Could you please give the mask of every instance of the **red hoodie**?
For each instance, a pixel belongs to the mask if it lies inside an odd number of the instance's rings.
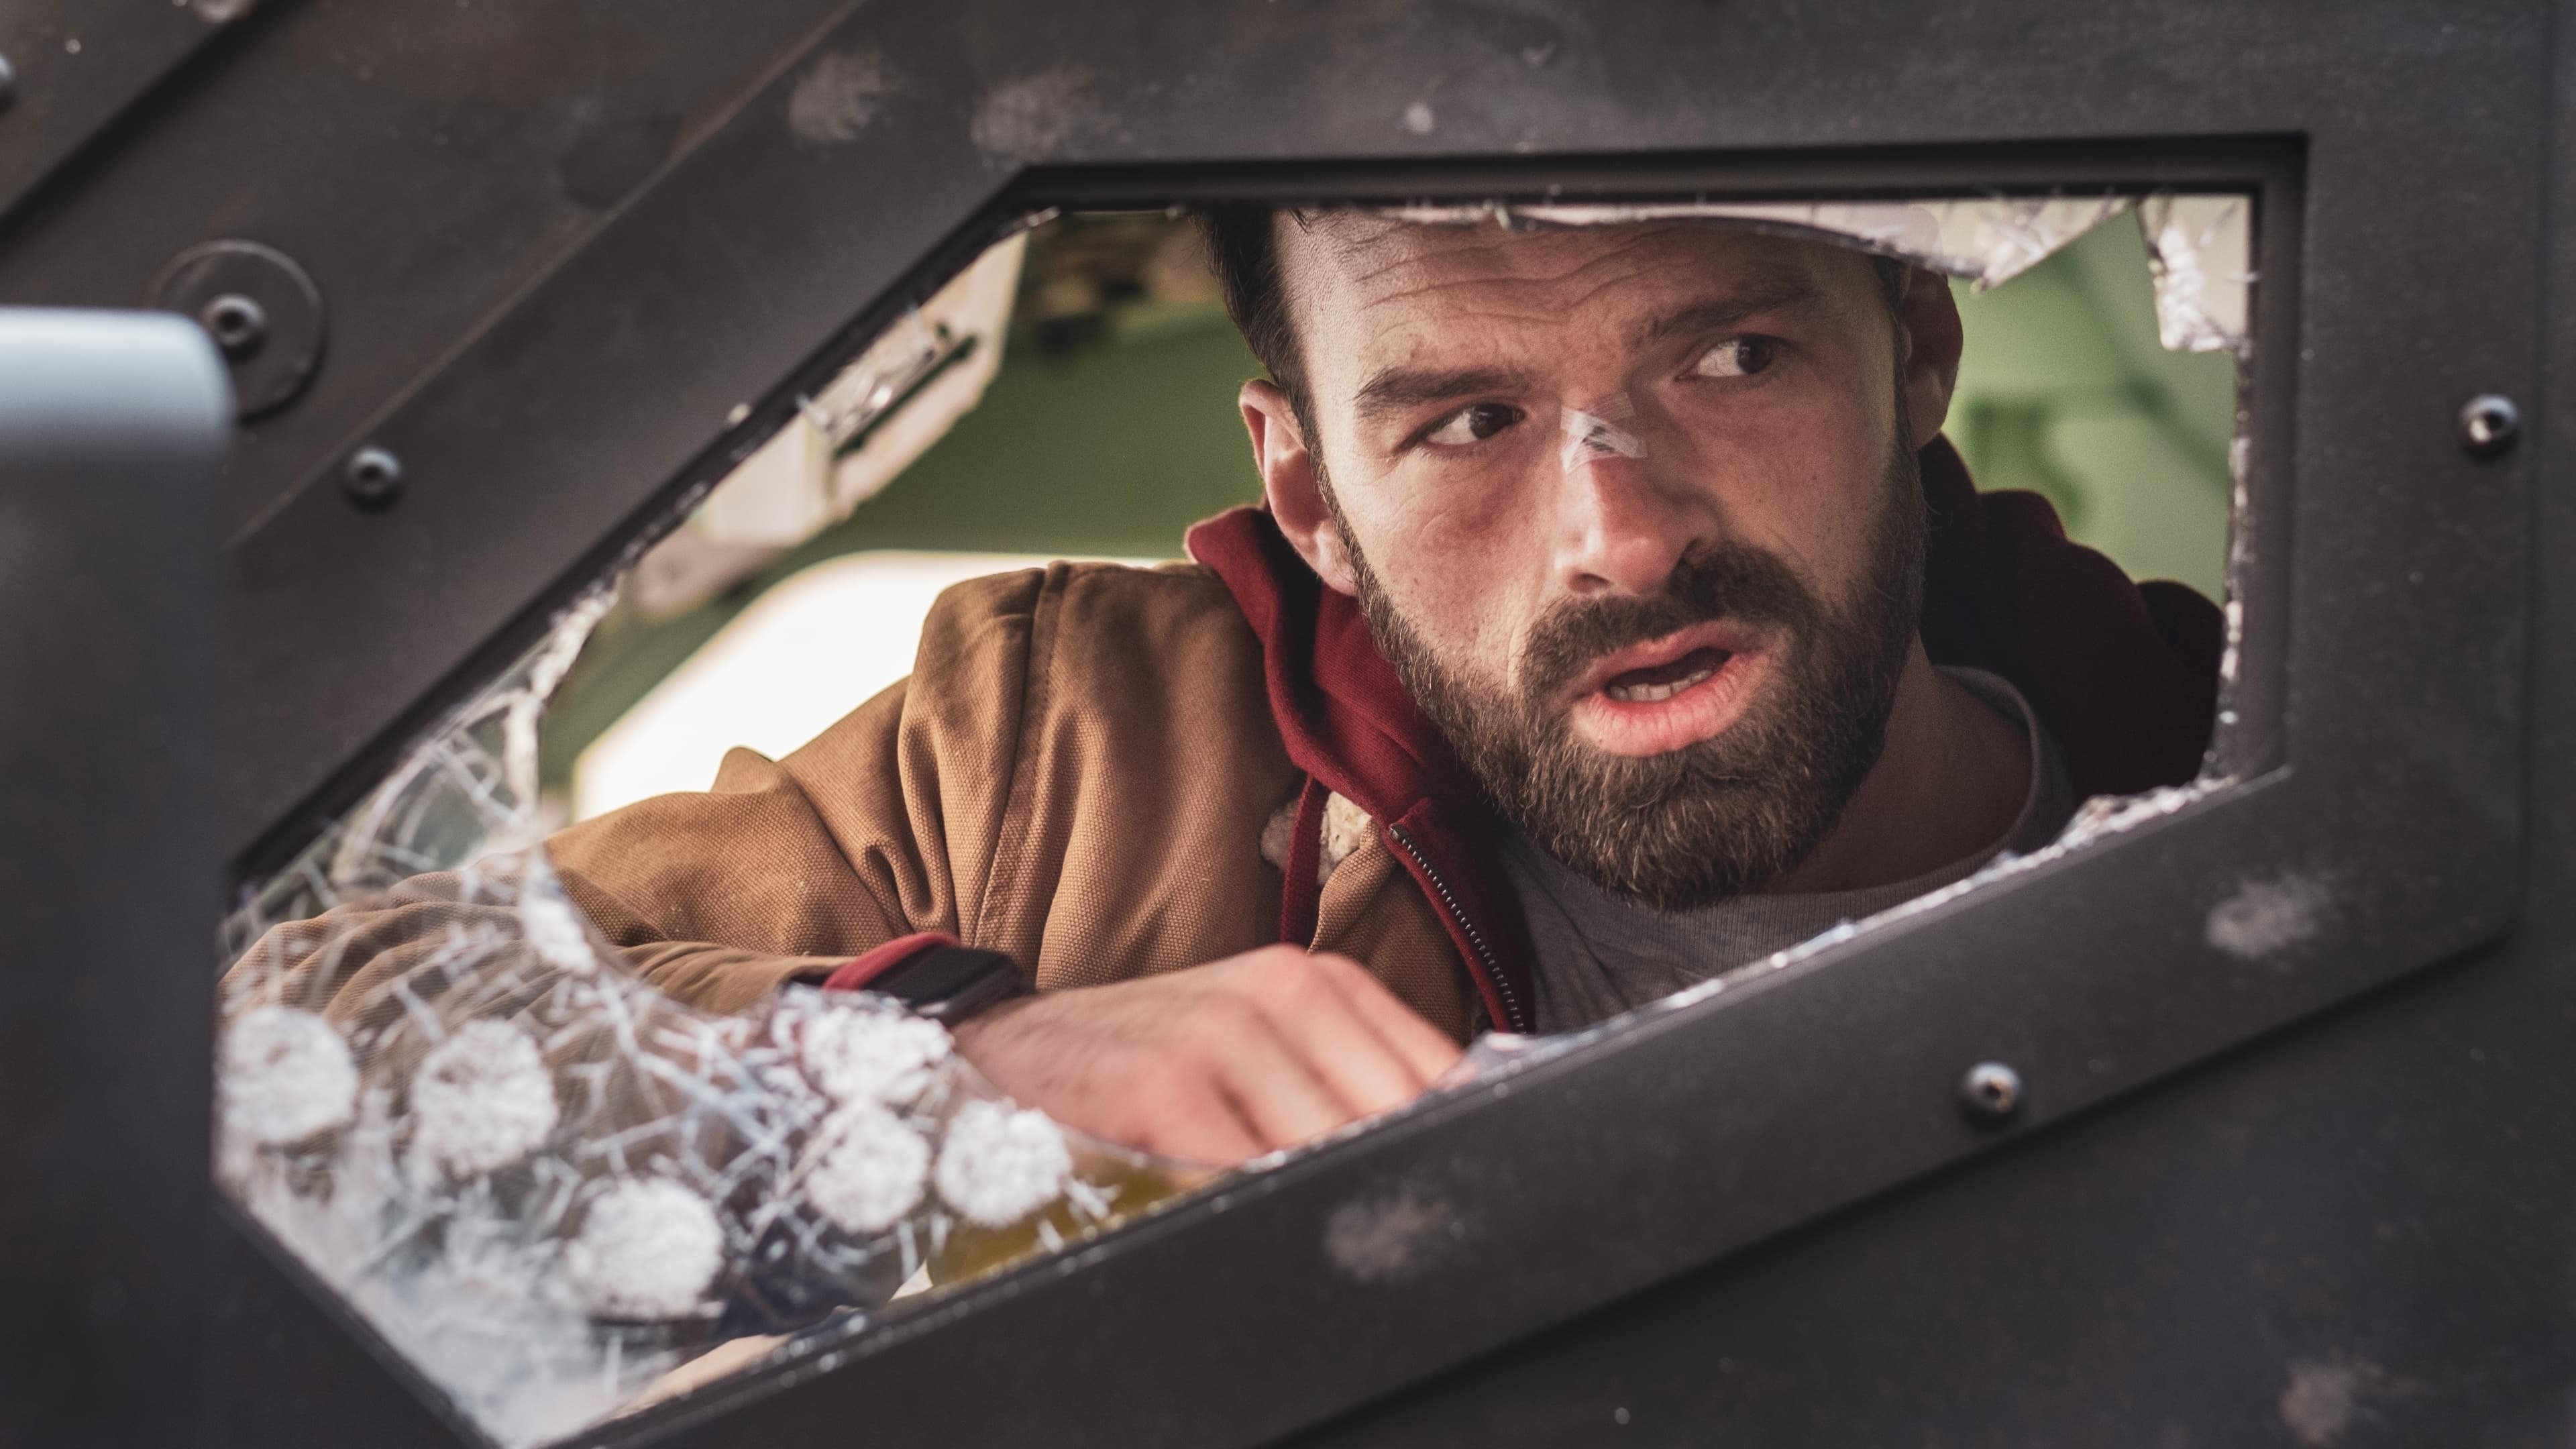
[[[1951,444],[1938,438],[1920,454],[1930,526],[1921,635],[1933,662],[1989,670],[2014,683],[2057,738],[2078,796],[2126,793],[2188,781],[2198,769],[2214,716],[2224,623],[2216,607],[2186,586],[2162,581],[2134,584],[2107,557],[2069,541],[2051,505],[2034,493],[1977,493]],[[1326,792],[1342,794],[1378,821],[1388,846],[1434,903],[1497,1025],[1528,1031],[1532,953],[1520,907],[1496,856],[1499,822],[1480,788],[1414,703],[1374,644],[1354,600],[1321,584],[1263,509],[1244,506],[1195,526],[1187,550],[1223,581],[1263,645],[1271,709],[1291,760],[1309,776],[1285,879],[1282,939],[1312,941],[1318,889],[1314,858]]]

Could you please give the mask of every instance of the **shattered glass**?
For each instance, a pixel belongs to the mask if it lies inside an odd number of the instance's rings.
[[[2132,211],[2149,248],[2163,346],[2177,351],[2245,351],[2250,284],[2250,204],[2245,196],[2158,193],[2142,198],[2107,191],[2097,196],[2000,196],[1930,200],[1755,202],[1421,204],[1377,209],[1389,219],[1426,224],[1499,223],[1507,227],[1586,226],[1665,220],[1723,221],[1787,235],[1826,238],[1914,262],[1985,289],[2002,285],[2115,217]]]
[[[732,1372],[800,1334],[844,1333],[882,1317],[926,1283],[946,1287],[1102,1230],[1197,1187],[1204,1173],[1083,1137],[1008,1101],[952,1051],[944,1030],[879,997],[796,985],[735,1016],[684,1007],[646,983],[571,900],[546,855],[538,789],[538,728],[546,702],[616,595],[605,587],[566,611],[539,645],[425,736],[360,804],[254,892],[224,925],[216,1169],[221,1186],[499,1445],[542,1444]],[[1855,244],[1992,288],[2126,213],[2147,243],[2162,345],[2248,357],[2252,228],[2245,196],[2111,195],[1839,202],[1412,206],[1387,211],[1405,221],[1563,227],[1688,216]],[[937,383],[970,332],[935,302],[902,318],[802,413],[796,453],[771,487],[722,490],[635,573],[652,588],[658,558],[678,609],[855,507],[929,440],[870,430],[903,399]],[[2181,810],[2216,782],[2093,806],[2041,853],[1998,859],[1956,885],[1830,932],[1643,1010],[1675,1010],[2116,831]],[[1443,1086],[1489,1080],[1626,1027],[1623,1018],[1561,1038],[1483,1037]],[[1562,462],[1636,454],[1623,395],[1569,413]],[[2225,678],[2233,680],[2242,615],[2229,598]],[[1008,290],[1016,249],[977,283]],[[2232,460],[2240,520],[2246,478],[2241,444]],[[983,383],[957,371],[960,412]]]
[[[2228,352],[2243,358],[2248,354],[2248,310],[2251,286],[2249,209],[2245,197],[2158,194],[2140,202],[2137,213],[2155,283],[2156,309],[2162,346],[2173,351]]]
[[[674,617],[708,600],[849,514],[888,484],[979,402],[998,369],[1027,241],[1025,233],[1004,239],[919,305],[907,309],[855,359],[812,396],[798,396],[796,414],[768,440],[741,458],[719,487],[637,562],[626,594],[648,620]]]
[[[227,921],[218,1063],[217,1175],[222,1186],[500,1445],[544,1443],[675,1389],[690,1362],[722,1346],[729,1367],[816,1325],[843,1330],[883,1310],[917,1274],[944,1287],[1132,1216],[1191,1185],[1189,1169],[1088,1140],[1004,1099],[951,1049],[944,1029],[877,996],[792,985],[752,1011],[725,1017],[682,1006],[644,982],[571,901],[548,863],[535,802],[539,712],[611,597],[604,591],[568,611],[541,645],[420,743],[387,780]]]
[[[1836,201],[1544,202],[1423,203],[1374,209],[1390,220],[1433,225],[1500,225],[1507,228],[1573,227],[1667,220],[1709,220],[1795,237],[1829,240],[1912,262],[1988,290],[2017,277],[2123,213],[2131,215],[2146,248],[2159,342],[2168,351],[2228,354],[2241,366],[2252,358],[2253,200],[2242,193],[2099,194]],[[2234,584],[2253,563],[2242,414],[2227,458],[2231,493],[2218,734],[2210,758],[2219,759],[2238,717],[2235,704],[2244,629],[2242,603]],[[1607,433],[1594,413],[1575,413],[1586,431],[1570,435],[1563,452],[1568,469],[1600,450]]]
[[[2227,353],[2241,365],[2252,358],[2252,201],[2243,194],[2102,195],[1839,202],[1443,203],[1374,208],[1385,218],[1415,224],[1574,227],[1666,220],[1712,220],[1788,236],[1825,239],[1909,261],[1988,289],[2010,281],[2124,212],[2133,217],[2147,252],[2159,342],[2168,351]],[[1882,926],[1932,911],[1964,895],[2185,810],[2231,780],[2222,763],[2232,727],[2245,619],[2237,582],[2252,564],[2247,448],[2242,408],[2228,456],[2231,519],[2216,737],[2199,778],[2185,785],[2086,801],[2052,842],[2026,854],[2005,851],[1961,880],[1821,933],[1629,1012],[1577,1030],[1540,1037],[1487,1031],[1435,1086],[1446,1091],[1502,1080],[1623,1033],[1642,1018],[1678,1011],[1814,958]],[[1570,413],[1563,461],[1569,470],[1609,447],[1602,419],[1616,413],[1599,406]]]

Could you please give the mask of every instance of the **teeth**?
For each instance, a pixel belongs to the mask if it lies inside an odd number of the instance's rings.
[[[1703,667],[1683,678],[1663,684],[1622,686],[1614,685],[1606,687],[1605,693],[1614,700],[1633,703],[1656,702],[1668,699],[1713,675],[1717,671],[1710,667]]]

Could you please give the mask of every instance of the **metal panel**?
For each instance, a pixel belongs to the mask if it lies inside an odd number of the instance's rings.
[[[0,18],[0,164],[0,214],[15,206],[52,172],[248,7],[248,0],[181,0],[175,5],[159,0],[14,0]]]
[[[0,755],[11,775],[0,795],[0,839],[10,843],[0,905],[10,945],[0,976],[0,1217],[0,1440],[13,1444],[174,1443],[192,1427],[209,1185],[207,924],[220,899],[214,803],[216,743],[205,725],[219,661],[217,560],[209,546],[232,407],[218,358],[194,328],[167,317],[0,310],[0,618]]]
[[[2511,937],[2444,968],[1978,1164],[1797,1232],[1745,1259],[1689,1275],[1295,1438],[1299,1446],[1705,1443],[2303,1445],[2353,1449],[2440,1444],[2555,1449],[2576,1429],[2576,1054],[2567,1050],[2576,1004],[2576,518],[2576,168],[2576,7],[2559,7],[2543,284],[2544,403],[2526,410],[2535,475],[2529,553],[2539,560],[2529,650],[2526,905]],[[2524,563],[2509,544],[2489,555],[2500,568]]]
[[[2566,1048],[2576,927],[2560,891],[2536,907],[2513,946],[2492,950],[1961,1171],[1800,1231],[1748,1258],[1676,1280],[1294,1440],[1304,1446],[1755,1444],[2121,1445],[2564,1446],[2576,1417],[2576,1319],[2567,1290],[2576,1242],[2576,1069]],[[2573,868],[2560,824],[2534,864],[2563,884]],[[2547,782],[2576,791],[2576,777],[2553,763]]]
[[[286,1251],[245,1220],[229,1202],[218,1202],[207,1274],[212,1284],[206,1307],[210,1368],[202,1377],[202,1411],[186,1442],[204,1449],[274,1449],[295,1445],[374,1449],[433,1449],[482,1442],[470,1423],[375,1337]]]
[[[0,297],[17,304],[143,306],[165,265],[197,245],[232,238],[274,247],[312,274],[331,314],[331,354],[308,394],[241,437],[224,532],[239,533],[347,449],[349,437],[581,246],[635,192],[711,132],[853,0],[738,0],[716,7],[685,0],[532,0],[423,7],[324,0],[268,0],[236,22],[243,30],[149,100],[110,144],[83,154],[0,228]],[[93,24],[94,0],[38,0],[28,15],[59,54],[68,11]],[[205,27],[165,0],[121,0],[118,12]],[[0,112],[0,140],[28,115]]]
[[[881,1441],[1253,1444],[1317,1422],[1991,1146],[1952,1106],[1967,1062],[2009,1059],[2032,1086],[2016,1136],[2493,937],[2518,906],[2530,448],[2491,462],[2462,455],[2451,418],[2475,392],[2534,399],[2548,28],[2541,5],[2345,7],[2329,33],[2292,5],[1620,7],[1064,5],[949,0],[857,10],[596,225],[508,255],[550,259],[524,286],[387,331],[368,386],[319,379],[295,447],[268,454],[276,501],[239,540],[247,767],[236,841],[289,838],[428,710],[767,428],[887,312],[1025,204],[1239,185],[1317,194],[1801,187],[1886,191],[1941,184],[2241,177],[2263,188],[2245,736],[2288,767],[1767,978],[1051,1261],[590,1437],[600,1442],[823,1442],[864,1421]],[[129,217],[159,244],[220,214],[176,184],[167,217],[129,209],[181,151],[139,147],[0,258],[0,280],[85,275],[70,257]],[[2073,1138],[1935,1183],[1923,1210],[1973,1253],[2001,1246],[1956,1226],[1963,1202],[2108,1212],[2045,1175],[2086,1152]],[[2286,1125],[2317,1097],[2237,1069],[2077,1126],[2155,1161],[2158,1146],[2119,1125],[2250,1079]],[[413,483],[395,509],[363,515],[321,483],[362,438],[395,451]],[[2211,940],[2211,915],[2289,888],[2308,932],[2245,960]],[[1393,1279],[1337,1268],[1329,1236],[1425,1219],[1462,1225],[1414,1247]],[[287,102],[243,86],[249,55],[190,101],[213,135],[254,135]],[[228,1345],[221,1373],[244,1403],[292,1402],[308,1357]],[[282,169],[266,185],[274,215],[329,238],[347,201]],[[2161,1351],[2201,1305],[2296,1309],[2297,1281],[2158,1307],[2150,1342]],[[330,1443],[364,1436],[376,1411],[358,1394],[288,1429]],[[2184,1443],[2233,1421],[2241,1386],[2179,1400]],[[1866,1439],[1932,1399],[1895,1389],[1837,1419]],[[1743,1312],[1721,1275],[1690,1286],[1684,1319]],[[2552,1262],[2537,1250],[2457,1257],[2467,1275]],[[2061,1425],[2040,1390],[1985,1425]],[[466,233],[504,243],[525,214],[498,200]],[[1810,1391],[1875,1342],[1783,1371]],[[1571,1379],[1528,1370],[1543,1407],[1572,1402]],[[1863,1238],[1839,1270],[1872,1282]],[[321,139],[315,156],[388,158]],[[236,1255],[262,1294],[273,1266]]]

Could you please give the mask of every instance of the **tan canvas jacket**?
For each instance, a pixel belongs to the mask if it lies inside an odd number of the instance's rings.
[[[740,1010],[786,979],[818,978],[868,948],[911,932],[938,931],[1017,960],[1042,990],[1103,984],[1206,963],[1278,941],[1282,876],[1261,849],[1264,830],[1304,783],[1285,753],[1264,693],[1261,647],[1222,582],[1195,564],[1151,569],[1060,562],[1044,570],[976,579],[945,592],[926,622],[914,673],[778,762],[734,749],[707,793],[659,796],[558,833],[549,850],[570,895],[651,982],[678,999],[720,1011]],[[1314,948],[1356,956],[1425,1017],[1464,1040],[1470,1021],[1464,966],[1425,896],[1367,830],[1323,883]]]
[[[737,1012],[788,980],[821,980],[850,959],[902,936],[934,931],[1011,957],[1042,990],[1098,985],[1203,964],[1312,930],[1312,947],[1357,957],[1426,1018],[1463,1040],[1479,1018],[1519,1021],[1530,952],[1516,903],[1491,854],[1499,824],[1371,643],[1355,603],[1320,586],[1262,511],[1238,508],[1191,531],[1192,564],[1150,569],[1071,564],[971,581],[943,594],[926,623],[913,673],[780,761],[733,750],[707,793],[659,796],[557,834],[548,851],[569,895],[647,980],[683,1003]],[[1922,634],[1933,660],[1987,669],[2014,682],[2059,739],[2079,794],[2126,792],[2190,779],[2209,734],[2222,633],[2217,609],[2177,584],[2134,585],[2108,560],[2067,540],[2044,499],[1976,492],[1953,451],[1939,439],[1921,454],[1931,525]],[[257,953],[299,977],[292,995],[343,1016],[403,1009],[380,989],[426,959],[444,928],[471,919],[450,876],[424,876],[314,921],[281,926]],[[1318,890],[1289,890],[1279,863],[1314,858]]]

